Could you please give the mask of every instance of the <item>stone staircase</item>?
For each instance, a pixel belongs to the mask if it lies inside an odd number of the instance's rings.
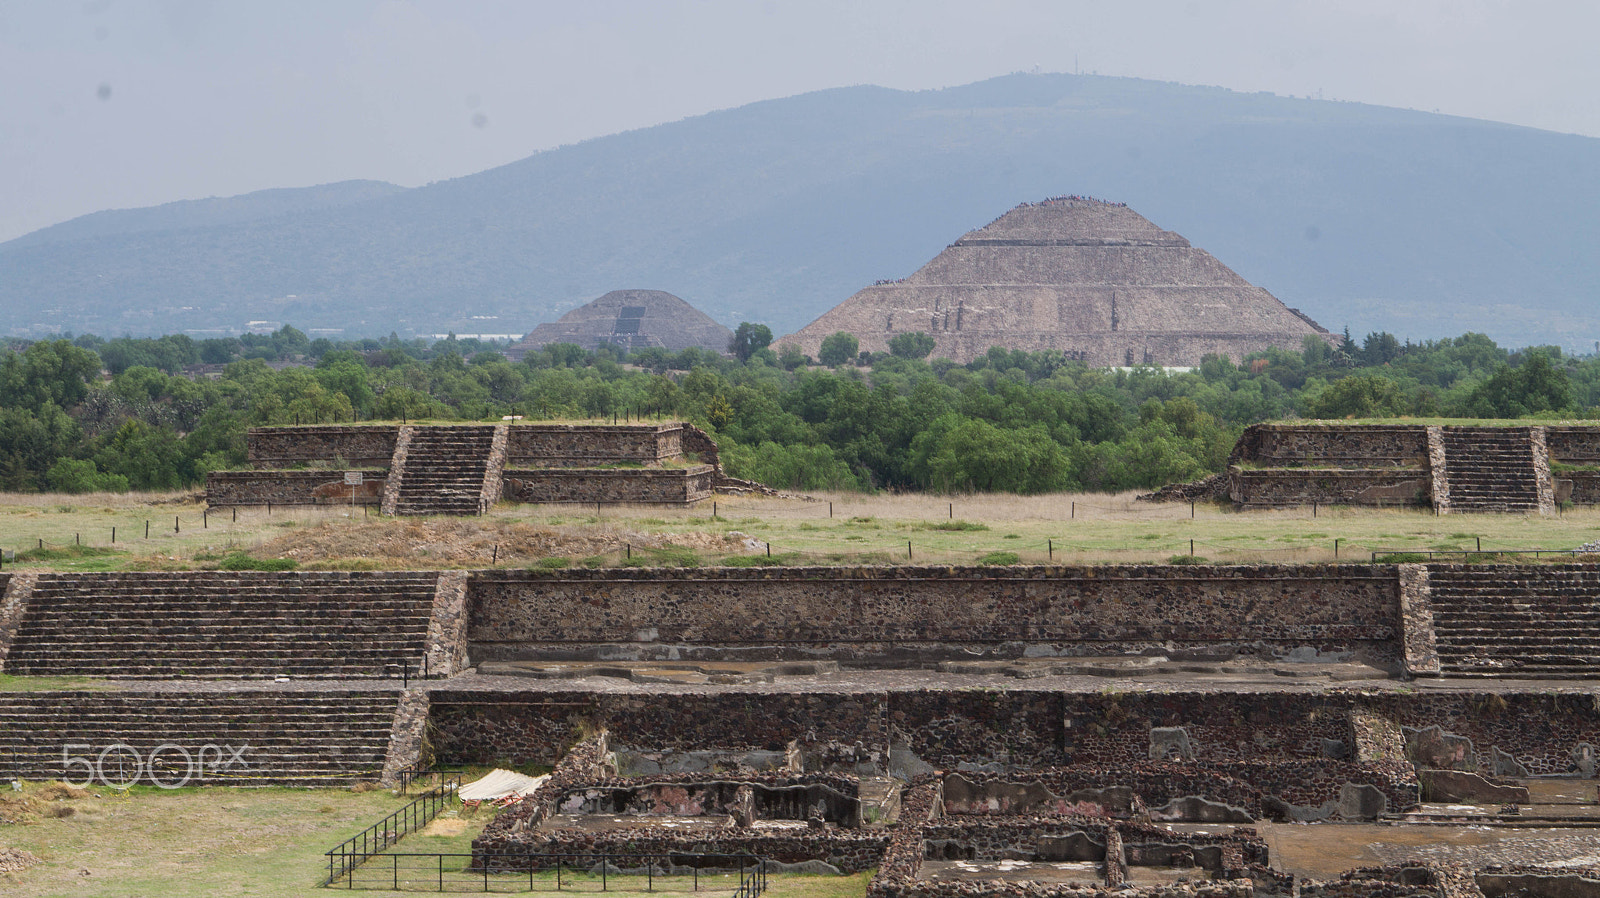
[[[252,690],[223,692],[10,692],[0,704],[0,780],[61,778],[81,784],[93,770],[111,784],[194,785],[324,784],[379,779],[384,765],[400,692],[297,692]],[[63,756],[84,758],[87,763],[63,763]]]
[[[1600,676],[1600,568],[1587,566],[1528,567],[1493,566],[1431,567],[1428,579],[1435,640],[1442,676],[1543,678],[1589,678]]]
[[[401,478],[396,513],[409,515],[473,515],[482,512],[480,504],[494,441],[495,426],[439,426],[417,427],[411,437]]]
[[[84,675],[131,678],[220,677],[400,677],[402,663],[416,673],[423,656],[438,578],[436,572],[394,572],[348,573],[184,572],[180,573],[52,573],[39,575],[4,666],[5,673],[19,675]]]
[[[1452,511],[1479,512],[1518,512],[1539,513],[1541,506],[1532,437],[1528,428],[1474,427],[1444,427],[1442,432],[1449,486],[1449,506]]]

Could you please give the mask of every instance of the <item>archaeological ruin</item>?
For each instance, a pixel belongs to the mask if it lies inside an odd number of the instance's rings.
[[[1600,669],[1600,563],[1561,564],[1172,565],[508,570],[380,572],[0,573],[0,672],[16,676],[105,676],[113,687],[10,693],[0,710],[0,777],[68,777],[60,745],[116,746],[149,759],[133,775],[196,784],[391,782],[418,770],[468,764],[553,765],[551,778],[495,817],[472,846],[482,876],[539,870],[556,856],[650,851],[685,864],[712,854],[762,857],[778,871],[870,872],[874,898],[1085,897],[1116,889],[1141,896],[1584,896],[1600,885],[1592,835],[1600,726],[1593,681]],[[235,749],[184,767],[173,747],[204,743]]]
[[[1272,346],[1299,350],[1308,335],[1331,340],[1327,331],[1175,233],[1163,230],[1126,206],[1083,197],[1062,197],[1018,206],[984,227],[967,233],[909,277],[868,286],[799,331],[780,340],[816,358],[823,340],[837,331],[855,335],[863,351],[884,352],[895,335],[923,331],[936,339],[933,355],[965,363],[983,355],[993,346],[1025,351],[1055,350],[1093,366],[1196,366],[1207,353],[1237,359]]]
[[[1241,508],[1263,508],[1314,504],[1388,506],[1417,505],[1432,507],[1439,514],[1486,511],[1553,515],[1564,503],[1590,505],[1600,501],[1600,426],[1561,424],[1509,426],[1392,424],[1295,423],[1251,425],[1242,435],[1231,455],[1225,481],[1218,480],[1216,489]]]
[[[505,351],[506,357],[518,362],[528,353],[554,343],[574,344],[588,350],[612,346],[626,352],[653,347],[675,352],[692,347],[726,354],[733,332],[673,294],[657,290],[630,289],[610,292],[565,314],[556,321],[543,323]]]
[[[206,500],[212,508],[232,506],[354,505],[373,506],[386,515],[479,514],[499,501],[538,503],[624,503],[688,505],[711,497],[715,490],[758,491],[764,487],[724,475],[714,440],[688,423],[585,425],[514,421],[498,424],[411,425],[317,425],[251,428],[247,435],[249,470],[215,471],[207,476]]]

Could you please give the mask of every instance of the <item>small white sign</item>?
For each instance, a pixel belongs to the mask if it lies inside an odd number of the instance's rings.
[[[344,473],[344,484],[355,486],[363,483],[363,472],[357,471]]]

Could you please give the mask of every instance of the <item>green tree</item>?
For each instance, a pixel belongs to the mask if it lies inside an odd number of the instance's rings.
[[[1407,409],[1406,398],[1399,385],[1389,378],[1375,375],[1361,374],[1340,378],[1307,402],[1306,411],[1309,417],[1323,419],[1389,417],[1405,414]]]
[[[46,474],[46,482],[50,489],[70,493],[80,493],[100,491],[117,492],[128,492],[129,484],[127,477],[117,474],[106,474],[99,472],[94,461],[87,459],[76,459],[61,456]]]
[[[805,366],[808,360],[799,347],[791,343],[781,344],[778,355],[779,364],[784,370],[792,371]]]
[[[854,335],[840,331],[825,337],[821,344],[819,351],[819,362],[830,367],[836,367],[856,358],[859,350],[859,341]]]
[[[1071,463],[1061,446],[1052,439],[1041,425],[1018,430],[1003,430],[985,421],[964,418],[953,414],[941,417],[912,441],[910,468],[924,488],[945,492],[993,491],[1026,493],[1043,492],[1063,488],[1066,484]]]
[[[82,401],[87,394],[89,383],[98,380],[101,368],[100,358],[94,353],[76,346],[65,340],[35,342],[20,353],[8,353],[0,367],[0,406],[17,406],[38,411],[48,403],[60,409],[68,409]]]
[[[1573,393],[1569,376],[1543,353],[1533,352],[1528,354],[1522,364],[1515,368],[1503,365],[1487,380],[1474,389],[1467,399],[1462,412],[1465,416],[1511,418],[1527,416],[1538,412],[1567,410],[1573,407]]]
[[[935,337],[923,332],[900,333],[889,340],[888,347],[893,356],[906,359],[922,359],[927,357],[934,349],[936,345]]]
[[[748,361],[755,352],[768,346],[774,338],[768,325],[742,322],[738,327],[729,342],[728,351],[742,363]]]

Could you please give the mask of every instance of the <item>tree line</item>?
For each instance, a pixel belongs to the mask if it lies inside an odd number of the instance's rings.
[[[1195,370],[1092,369],[1057,352],[1018,352],[996,347],[968,365],[930,356],[934,340],[926,334],[900,334],[886,353],[862,353],[848,333],[825,341],[826,365],[786,348],[775,353],[766,327],[752,324],[738,330],[728,353],[549,346],[511,363],[497,346],[473,340],[312,340],[290,326],[269,335],[194,341],[183,335],[105,340],[92,335],[10,343],[0,361],[0,488],[11,491],[168,489],[198,486],[209,471],[244,466],[244,433],[250,426],[339,421],[495,420],[514,413],[530,418],[683,418],[703,426],[719,441],[728,473],[788,489],[814,489],[1038,492],[1148,488],[1220,471],[1238,435],[1250,423],[1287,418],[1505,417],[1588,418],[1600,403],[1600,357],[1567,358],[1554,346],[1509,351],[1480,333],[1412,344],[1383,333],[1333,344],[1309,337],[1298,351],[1273,349],[1238,360],[1208,355]]]

